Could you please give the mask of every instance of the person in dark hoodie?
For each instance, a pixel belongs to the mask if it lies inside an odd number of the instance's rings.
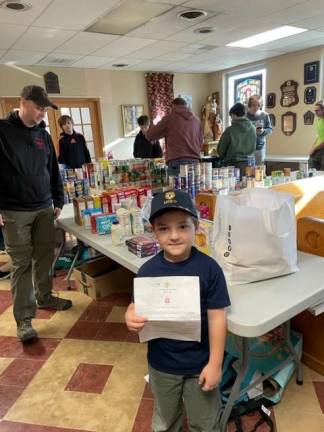
[[[31,320],[35,317],[36,306],[41,309],[66,310],[72,306],[72,301],[57,297],[52,294],[52,280],[51,269],[54,252],[54,219],[59,217],[64,201],[63,188],[54,147],[50,136],[45,129],[43,120],[47,110],[51,107],[57,109],[56,105],[48,99],[48,95],[42,87],[30,85],[23,88],[21,95],[19,112],[11,112],[8,118],[0,120],[0,224],[3,230],[6,249],[12,260],[12,273],[11,284],[13,300],[13,312],[17,325],[17,336],[23,342],[37,338],[37,333],[32,326]]]
[[[150,122],[148,116],[142,114],[137,120],[138,124],[140,128],[140,132],[137,135],[134,142],[133,154],[134,158],[163,158],[163,153],[160,144],[157,140],[153,142],[148,141],[145,136],[145,132],[148,130]]]
[[[244,175],[245,168],[248,164],[248,156],[254,153],[256,146],[256,129],[252,123],[245,115],[245,106],[241,103],[237,103],[232,106],[229,112],[232,121],[231,126],[227,127],[220,139],[217,151],[220,158],[224,165],[229,166],[233,165],[241,170],[241,176]]]
[[[173,107],[171,113],[162,118],[162,120],[155,125],[151,124],[145,135],[150,142],[158,139],[165,138],[166,161],[168,166],[169,175],[179,175],[180,165],[185,164],[193,164],[199,162],[203,144],[203,135],[202,126],[200,120],[187,105],[186,101],[179,97],[173,100]]]
[[[91,157],[88,149],[86,143],[84,136],[73,129],[74,125],[73,120],[70,116],[66,115],[62,115],[58,120],[58,124],[62,130],[61,136],[59,142],[59,155],[58,160],[60,164],[64,164],[66,168],[81,168],[83,164],[91,162]]]

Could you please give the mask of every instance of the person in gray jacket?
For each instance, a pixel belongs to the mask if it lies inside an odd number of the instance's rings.
[[[262,106],[262,98],[258,95],[252,95],[248,101],[248,105],[247,118],[255,125],[257,138],[256,136],[255,163],[257,165],[263,164],[265,159],[266,153],[266,137],[272,133],[272,127],[271,122],[269,116],[266,112],[261,110]]]

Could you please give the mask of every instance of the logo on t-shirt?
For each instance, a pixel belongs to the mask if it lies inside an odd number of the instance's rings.
[[[41,138],[43,137],[37,137],[35,140],[35,144],[37,148],[37,149],[42,150],[44,150],[45,146],[45,143],[43,139]]]
[[[77,143],[76,139],[74,138],[73,137],[70,141],[71,144]]]

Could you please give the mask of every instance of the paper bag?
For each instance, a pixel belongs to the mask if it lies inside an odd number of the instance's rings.
[[[296,226],[293,197],[288,194],[275,191],[271,189],[248,189],[237,195],[217,196],[216,213],[214,228],[214,245],[213,254],[216,260],[223,269],[227,282],[232,285],[243,284],[275,277],[297,271],[297,253]]]

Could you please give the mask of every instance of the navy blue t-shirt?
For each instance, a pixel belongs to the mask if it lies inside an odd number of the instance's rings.
[[[208,323],[207,314],[207,309],[221,309],[230,305],[230,302],[225,279],[222,270],[215,260],[193,247],[191,255],[187,260],[177,263],[173,263],[168,261],[164,258],[163,251],[145,263],[139,270],[137,276],[142,277],[183,276],[198,276],[200,281],[201,323],[201,342],[173,340],[162,338],[155,339],[148,342],[148,362],[154,368],[160,371],[173,374],[184,375],[188,375],[199,374],[204,366],[208,363],[209,359]]]

